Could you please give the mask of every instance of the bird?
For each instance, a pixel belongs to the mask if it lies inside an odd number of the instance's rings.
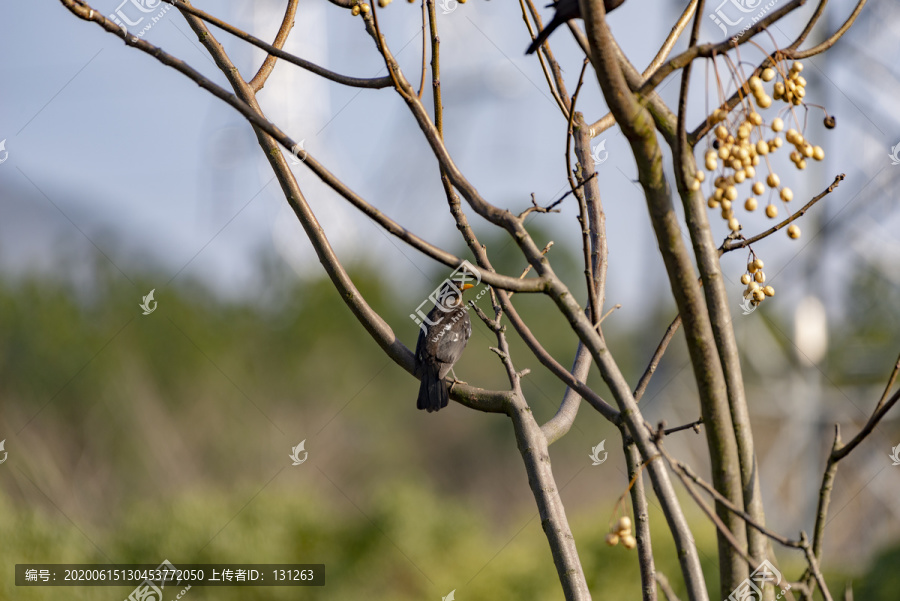
[[[578,18],[582,18],[580,7],[579,0],[557,0],[557,2],[547,5],[547,7],[555,7],[556,11],[552,19],[538,34],[526,51],[526,54],[532,54],[543,44],[556,28],[572,19]],[[619,7],[626,0],[604,0],[604,6],[607,13]]]
[[[447,406],[449,402],[449,392],[443,380],[461,356],[472,331],[470,318],[462,297],[462,292],[474,286],[470,283],[465,283],[458,287],[448,279],[439,289],[436,306],[430,311],[422,325],[417,342],[415,356],[416,363],[415,370],[416,374],[421,380],[417,401],[417,408],[432,412]],[[459,381],[453,373],[454,380]]]

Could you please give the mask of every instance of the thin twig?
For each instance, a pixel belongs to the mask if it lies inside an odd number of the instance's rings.
[[[836,189],[841,181],[845,179],[845,174],[839,174],[834,180],[832,184],[822,192],[813,198],[799,210],[783,221],[769,229],[749,239],[741,239],[739,243],[732,239],[727,239],[720,248],[720,252],[722,253],[747,247],[761,240],[785,227],[802,216],[814,205]]]
[[[379,89],[391,86],[391,79],[387,76],[376,78],[359,78],[342,75],[331,71],[309,61],[286,52],[227,23],[199,9],[178,0],[161,0],[181,10],[199,18],[265,51],[269,54],[300,67],[334,82],[353,87]],[[86,6],[81,0],[76,0]]]
[[[272,46],[278,49],[282,49],[294,24],[294,20],[299,0],[288,0],[288,2],[283,20],[275,39]],[[256,92],[262,89],[273,70],[277,60],[275,55],[269,54],[264,61],[255,75],[248,83],[251,89]]]

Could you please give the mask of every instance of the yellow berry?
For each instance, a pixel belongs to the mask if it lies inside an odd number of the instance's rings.
[[[378,5],[379,3],[379,7],[384,8],[393,0],[379,0]]]
[[[787,232],[789,237],[792,239],[798,239],[801,234],[800,228],[796,224],[791,224],[788,228]]]
[[[730,218],[728,223],[729,229],[730,229],[735,232],[739,231],[741,228],[739,221],[735,218],[734,217]]]
[[[786,131],[785,138],[790,144],[797,144],[798,136],[802,141],[802,137],[798,135],[800,134],[793,128],[791,128]]]
[[[762,259],[756,258],[753,262],[753,263],[756,267],[758,270],[764,268],[764,263]]]
[[[360,9],[359,5],[354,5],[351,10],[351,14],[354,16],[358,16],[360,13]]]
[[[763,287],[763,290],[765,295],[770,297],[774,296],[775,292],[774,288],[770,285]]]
[[[762,125],[763,121],[762,116],[754,111],[750,113],[748,118],[749,122],[753,124],[754,126],[758,126]]]
[[[787,187],[783,187],[780,194],[781,199],[785,202],[790,202],[793,198],[793,193],[791,189]]]
[[[804,66],[801,62],[797,61],[792,64],[791,71],[794,72],[798,73],[802,72]]]
[[[735,186],[729,185],[725,190],[724,194],[725,198],[733,202],[738,196],[737,190]]]
[[[630,531],[632,526],[632,520],[627,516],[621,516],[617,523],[616,530],[617,532]]]
[[[778,211],[777,207],[773,204],[769,204],[771,205],[768,205],[765,212],[766,212],[767,217],[772,218],[773,218],[777,217]]]
[[[370,10],[370,6],[366,3],[362,3],[364,4],[360,5],[360,9],[362,13],[367,14]]]
[[[756,197],[750,197],[745,200],[744,206],[745,210],[752,212],[756,209],[758,205]]]
[[[703,171],[697,171],[695,174],[695,179],[701,183],[705,181],[705,175]]]
[[[606,544],[610,546],[616,546],[619,541],[619,536],[615,533],[608,533],[605,538]]]
[[[754,299],[758,302],[760,302],[764,299],[765,295],[763,289],[755,289],[752,294]]]
[[[622,536],[622,542],[623,546],[627,549],[633,549],[636,545],[636,540],[633,535]]]
[[[746,176],[746,175],[743,169],[736,171],[734,175],[734,181],[739,184],[743,182],[745,180]]]
[[[758,106],[764,109],[769,107],[772,103],[772,97],[766,94],[759,96],[756,100]]]
[[[747,165],[749,166],[745,166],[744,171],[746,179],[747,178],[754,178],[756,174],[755,169],[752,165]]]
[[[733,216],[733,211],[729,208],[730,209],[723,208],[721,211],[721,215],[722,219],[727,221],[731,219]]]
[[[785,85],[781,82],[775,82],[773,90],[776,98],[780,98],[784,95],[785,91]]]
[[[717,200],[712,196],[710,196],[707,203],[709,208],[714,209],[718,208],[719,206],[719,201]]]
[[[727,128],[723,125],[716,126],[715,133],[716,137],[721,140],[725,140],[728,136],[728,132]]]
[[[755,290],[759,289],[759,284],[755,281],[751,281],[749,285],[748,286],[748,291],[751,292],[755,291]]]
[[[762,182],[756,182],[755,181],[752,187],[752,190],[754,194],[759,195],[763,194],[765,190],[765,188]]]
[[[781,147],[783,143],[782,139],[778,137],[776,137],[769,142],[770,146],[772,149],[776,149]]]
[[[775,118],[771,124],[771,128],[775,133],[782,131],[784,127],[784,121],[780,118]]]
[[[797,169],[802,170],[806,168],[806,160],[802,159],[796,163]]]
[[[820,146],[813,146],[813,153],[812,158],[818,161],[823,161],[825,154],[823,148]]]
[[[757,153],[761,155],[765,155],[769,153],[769,148],[768,144],[764,140],[760,140],[756,145]]]
[[[761,75],[761,79],[765,82],[771,81],[776,76],[775,70],[770,67],[766,67],[763,71]]]
[[[741,276],[740,280],[743,285],[747,285],[750,283],[751,279],[751,275],[746,273]]]
[[[755,273],[754,278],[755,282],[761,283],[765,282],[766,277],[765,276],[764,271],[760,270]]]
[[[776,173],[770,173],[767,178],[767,183],[769,187],[774,188],[778,187],[780,183],[780,179]]]
[[[754,75],[749,80],[749,90],[756,92],[763,90],[762,81],[759,77]]]

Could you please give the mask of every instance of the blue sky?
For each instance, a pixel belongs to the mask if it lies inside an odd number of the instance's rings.
[[[1,25],[0,137],[10,155],[0,167],[0,267],[22,274],[52,268],[60,247],[109,261],[126,277],[143,261],[163,266],[163,273],[201,278],[226,296],[252,296],[259,253],[278,252],[303,278],[322,271],[287,207],[248,126],[228,107],[182,76],[91,24],[75,19],[58,1],[7,3]],[[529,40],[516,2],[471,0],[439,16],[447,144],[459,165],[487,199],[502,207],[522,211],[534,195],[547,202],[566,189],[564,156],[565,122],[549,97],[537,60],[522,53]],[[767,262],[786,279],[801,278],[816,249],[816,233],[835,219],[858,220],[867,236],[844,227],[849,249],[879,239],[891,258],[896,252],[896,211],[867,212],[868,194],[891,187],[900,170],[891,171],[890,148],[900,142],[897,15],[894,7],[871,2],[870,12],[830,54],[807,61],[811,95],[838,116],[839,128],[828,134],[821,126],[821,113],[810,112],[809,132],[825,149],[828,157],[791,184],[800,202],[824,188],[839,171],[849,174],[838,193],[808,218],[800,245],[778,236],[766,245]],[[328,83],[291,65],[280,63],[259,98],[266,113],[359,193],[394,218],[445,248],[458,250],[460,243],[445,206],[434,160],[403,103],[391,90],[355,90]],[[610,302],[627,302],[626,320],[654,302],[667,287],[626,142],[616,128],[595,139],[606,142],[609,158],[599,168],[610,239]],[[298,164],[293,170],[342,259],[364,258],[425,291],[442,270],[379,231]],[[323,0],[303,1],[286,49],[344,74],[372,76],[385,72],[359,19]],[[670,0],[630,0],[609,19],[627,55],[642,69],[665,36],[684,3]],[[418,81],[421,44],[419,7],[398,1],[380,12],[381,27],[410,80]],[[146,39],[225,84],[180,15],[172,9],[146,33]],[[196,5],[266,39],[275,35],[284,3],[270,0],[255,3],[203,2]],[[560,243],[576,250],[577,233],[573,203],[565,202],[561,214],[537,216]],[[569,32],[559,31],[553,43],[571,93],[582,63]],[[262,60],[262,53],[218,30],[216,34],[248,79]],[[590,122],[607,112],[597,84],[588,79],[578,103]],[[689,123],[702,119],[705,68],[696,68]],[[809,6],[770,33],[783,45]],[[665,100],[673,103],[679,80],[670,77],[659,89]],[[835,7],[826,28],[836,28],[850,8]],[[702,29],[707,40],[720,39],[718,28],[709,18]],[[768,226],[764,217],[746,219],[751,234]],[[106,15],[120,6],[122,0],[92,4]],[[725,261],[736,280],[744,257]],[[861,251],[849,254],[850,260],[885,261]],[[716,237],[725,237],[725,225],[711,214]]]

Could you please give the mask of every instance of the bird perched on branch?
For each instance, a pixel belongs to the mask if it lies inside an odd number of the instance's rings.
[[[468,282],[458,287],[448,279],[439,290],[434,308],[430,311],[423,323],[416,346],[416,374],[421,379],[416,408],[433,412],[447,406],[449,399],[449,392],[443,380],[461,356],[471,333],[471,322],[462,297],[462,292],[474,286]]]
[[[580,7],[579,0],[556,0],[558,1],[546,7],[554,6],[556,11],[552,19],[538,34],[533,42],[526,51],[526,54],[532,54],[544,43],[552,32],[561,25],[572,19],[582,18]],[[607,13],[620,6],[626,0],[604,0],[604,6]]]

